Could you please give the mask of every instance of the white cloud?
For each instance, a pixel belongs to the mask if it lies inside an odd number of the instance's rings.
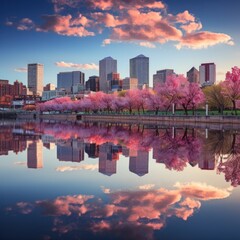
[[[56,62],[55,64],[57,67],[72,68],[87,70],[98,70],[99,68],[99,66],[93,63],[87,64],[83,64],[75,63],[60,61],[61,62]]]
[[[19,67],[21,68],[15,68],[14,71],[19,72],[27,72],[27,68],[23,67]]]

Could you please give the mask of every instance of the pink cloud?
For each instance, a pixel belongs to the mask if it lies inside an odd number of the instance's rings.
[[[60,62],[56,62],[55,65],[58,67],[70,68],[74,68],[88,70],[98,70],[99,67],[97,67],[99,66],[93,63],[85,64],[72,63],[61,61]]]
[[[195,49],[206,48],[210,46],[213,46],[222,43],[230,45],[234,45],[233,41],[229,35],[221,33],[208,32],[204,31],[206,32],[199,32],[191,34],[188,34],[181,39],[180,38],[180,42],[175,46],[179,49],[183,48],[184,47]]]
[[[59,12],[64,10],[65,8],[66,7],[75,8],[84,6],[90,9],[97,9],[106,11],[107,10],[116,9],[135,8],[139,9],[144,8],[157,9],[161,9],[165,7],[165,6],[161,1],[151,0],[144,0],[146,1],[138,0],[131,1],[127,0],[120,0],[122,1],[116,0],[85,0],[87,1],[77,0],[73,1],[69,0],[52,0],[53,5],[54,3],[54,8],[55,12]]]
[[[85,25],[86,19],[81,16],[74,19],[70,14],[65,16],[55,15],[47,15],[43,16],[45,23],[39,27],[36,28],[36,31],[40,31],[47,32],[51,31],[56,33],[60,35],[73,36],[83,37],[90,36],[95,36],[94,32],[91,32],[86,29],[83,25],[83,20]]]
[[[195,21],[195,17],[186,10],[187,11],[185,11],[182,13],[180,13],[176,15],[176,21],[180,23],[194,22]]]
[[[114,42],[117,43],[123,42],[134,43],[144,47],[153,48],[157,46],[153,43],[163,44],[169,41],[174,41],[177,49],[185,48],[198,49],[210,47],[219,44],[223,44],[234,45],[231,36],[223,33],[217,33],[205,31],[199,32],[203,27],[200,21],[191,13],[187,10],[174,14],[168,13],[168,9],[161,1],[149,0],[144,1],[140,0],[128,1],[130,0],[88,0],[84,1],[80,0],[52,0],[56,14],[43,16],[44,23],[39,25],[34,24],[31,19],[25,18],[16,23],[9,21],[5,24],[13,26],[20,30],[28,30],[33,29],[44,32],[53,32],[60,35],[69,36],[85,37],[103,33],[106,28],[110,35],[103,41],[102,46],[110,44]],[[88,10],[84,17],[82,14],[75,16],[68,14],[69,8],[76,8],[80,10],[84,7]],[[58,13],[65,11],[65,16]]]
[[[199,22],[191,22],[191,23],[184,25],[181,26],[181,30],[182,28],[186,33],[190,34],[191,33],[202,29],[202,24]]]

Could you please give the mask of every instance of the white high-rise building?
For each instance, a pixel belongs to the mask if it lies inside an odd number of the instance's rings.
[[[141,89],[145,83],[148,87],[149,85],[149,58],[143,55],[138,55],[137,57],[130,59],[130,78],[137,78],[138,80],[138,87]]]
[[[116,60],[111,57],[107,57],[99,61],[99,87],[100,91],[107,92],[108,90],[108,83],[107,79],[108,74],[113,73],[117,73],[117,60]]]
[[[41,97],[43,90],[43,85],[44,69],[44,65],[42,64],[35,63],[31,64],[28,64],[28,87],[31,92],[35,95],[40,95]]]
[[[201,86],[209,86],[215,84],[216,80],[216,65],[213,63],[203,63],[199,68],[199,77]]]

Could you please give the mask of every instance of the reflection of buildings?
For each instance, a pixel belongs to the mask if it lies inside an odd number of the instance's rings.
[[[41,141],[35,142],[37,141],[30,143],[27,150],[27,164],[28,168],[42,168],[43,166],[43,145]]]
[[[116,160],[119,160],[119,154],[122,150],[121,146],[112,144],[113,143],[105,143],[99,146],[99,172],[109,176],[116,173]]]
[[[88,155],[89,158],[95,158],[99,157],[99,146],[95,143],[85,143],[85,151]]]
[[[142,176],[148,173],[148,167],[149,155],[148,151],[138,150],[132,151],[134,150],[130,150],[129,156],[130,154],[129,165],[129,170],[134,173],[140,176]]]
[[[57,146],[57,157],[59,160],[60,161],[64,161],[79,162],[84,160],[84,144],[83,142],[76,139],[71,140],[66,142],[60,143]]]
[[[199,157],[198,164],[199,168],[203,170],[214,170],[215,168],[215,154],[208,151],[202,151],[202,152]]]
[[[17,133],[20,131],[10,126],[2,125],[4,126],[0,126],[0,155],[8,155],[9,150],[10,151],[12,151],[15,153],[21,152],[25,150],[27,147],[27,140],[32,137],[31,136],[27,136]],[[23,131],[22,129],[19,130]]]

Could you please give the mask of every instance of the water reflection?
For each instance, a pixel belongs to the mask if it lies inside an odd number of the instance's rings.
[[[221,131],[209,130],[207,135],[204,129],[171,128],[136,125],[110,125],[84,124],[40,122],[1,122],[0,129],[0,155],[7,155],[10,150],[16,153],[21,152],[27,149],[27,168],[43,168],[43,148],[53,149],[56,144],[57,157],[59,161],[80,163],[80,166],[61,166],[56,169],[61,172],[82,169],[86,169],[93,170],[97,168],[100,173],[110,176],[117,173],[117,164],[121,155],[129,159],[129,171],[140,176],[142,176],[149,173],[149,154],[152,153],[152,157],[157,163],[164,164],[168,170],[183,171],[187,165],[196,166],[204,170],[214,170],[225,175],[225,179],[235,186],[240,184],[240,162],[239,158],[240,150],[240,137],[238,132],[234,130]],[[98,166],[94,165],[87,165],[82,163],[87,154],[89,158],[98,158]]]
[[[139,188],[145,190],[120,191],[112,192],[108,189],[103,189],[103,197],[92,195],[73,195],[61,196],[51,200],[38,200],[34,202],[19,202],[14,206],[7,209],[8,212],[13,214],[20,213],[26,215],[34,214],[40,210],[42,214],[51,218],[51,228],[53,233],[57,234],[59,240],[64,235],[66,239],[73,239],[72,236],[77,236],[80,240],[82,235],[86,239],[95,239],[97,233],[99,240],[106,236],[111,236],[112,239],[154,239],[154,230],[160,230],[165,226],[168,219],[175,217],[186,221],[190,217],[201,207],[201,203],[205,201],[228,198],[231,193],[231,189],[221,189],[208,185],[194,182],[184,183],[176,183],[173,189],[159,188],[161,189],[152,189],[153,186],[140,186]]]

